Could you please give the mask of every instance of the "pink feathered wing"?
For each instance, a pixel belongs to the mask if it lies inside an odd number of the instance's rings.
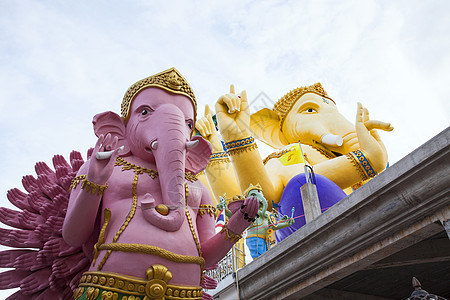
[[[0,289],[21,288],[6,300],[45,299],[56,299],[67,300],[71,299],[83,273],[87,271],[92,260],[93,246],[97,239],[98,233],[94,233],[92,239],[82,247],[73,247],[68,245],[62,237],[62,226],[67,209],[71,182],[84,162],[80,153],[73,150],[70,156],[70,166],[62,155],[55,155],[53,159],[54,171],[43,162],[38,162],[35,167],[37,178],[31,175],[24,176],[22,182],[25,192],[15,188],[8,191],[7,198],[18,210],[0,207],[0,222],[15,229],[0,228],[0,244],[16,249],[0,251],[0,267],[14,269],[0,273]],[[209,289],[214,289],[217,285],[217,281],[205,275],[203,287]],[[213,298],[205,292],[202,299],[208,300]],[[93,152],[91,148],[88,152],[88,160]]]
[[[0,289],[21,288],[7,299],[71,299],[82,273],[88,269],[91,261],[91,249],[84,253],[83,248],[92,249],[91,247],[71,247],[62,239],[62,226],[68,203],[71,182],[84,161],[80,153],[73,151],[70,155],[70,166],[62,155],[55,155],[53,159],[54,171],[43,162],[38,162],[35,167],[37,178],[30,175],[24,176],[22,181],[25,192],[15,188],[8,191],[7,196],[9,200],[18,210],[0,207],[0,222],[16,229],[0,228],[0,244],[17,249],[8,250],[0,252],[0,267],[14,269],[0,274]],[[92,152],[92,151],[88,151],[88,158]]]

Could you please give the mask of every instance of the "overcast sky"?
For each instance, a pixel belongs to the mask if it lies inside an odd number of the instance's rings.
[[[267,96],[266,103],[274,102],[291,89],[320,81],[345,117],[354,122],[357,101],[368,107],[372,118],[392,123],[395,131],[381,134],[387,148],[391,165],[450,125],[450,1],[222,1],[68,1],[38,1],[0,0],[0,136],[2,143],[3,161],[0,167],[0,206],[11,207],[6,197],[6,190],[21,186],[22,175],[34,174],[34,164],[40,160],[50,164],[53,154],[68,155],[74,149],[84,152],[96,142],[92,127],[92,117],[97,113],[109,110],[119,112],[121,100],[128,87],[138,80],[171,67],[176,67],[192,85],[199,103],[199,115],[203,115],[204,105],[208,103],[212,106],[220,95],[228,91],[230,82],[239,90],[246,89],[250,101],[262,93]]]

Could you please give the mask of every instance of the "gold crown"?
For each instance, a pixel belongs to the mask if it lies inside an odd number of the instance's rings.
[[[258,190],[262,192],[263,191],[261,186],[259,185],[261,184],[258,184],[254,186],[251,183],[250,186],[245,190],[243,194],[245,198],[247,197],[249,192],[252,190]]]
[[[177,69],[172,68],[151,76],[141,80],[132,85],[127,91],[124,96],[121,106],[121,111],[122,117],[126,122],[129,117],[129,112],[133,101],[137,94],[144,89],[150,87],[157,87],[165,90],[171,93],[183,95],[187,97],[191,100],[194,107],[194,122],[196,117],[197,105],[196,101],[195,96],[189,84],[186,80],[180,73]]]
[[[314,93],[326,98],[334,102],[331,98],[330,99],[320,83],[316,83],[309,86],[302,87],[292,90],[281,98],[276,102],[273,109],[278,115],[280,119],[280,127],[282,131],[282,129],[285,118],[296,102],[302,96],[307,93]]]

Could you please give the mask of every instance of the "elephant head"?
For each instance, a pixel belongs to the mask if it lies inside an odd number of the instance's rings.
[[[275,148],[282,148],[287,145],[298,142],[327,149],[336,155],[345,154],[355,150],[359,147],[354,125],[347,120],[344,116],[340,114],[333,100],[329,98],[319,82],[311,86],[298,88],[283,96],[275,105],[273,109],[264,108],[251,116],[251,127],[257,138]]]
[[[153,225],[167,231],[177,231],[184,221],[185,192],[185,172],[189,171],[196,174],[206,168],[212,151],[211,145],[201,137],[191,135],[195,120],[195,99],[192,94],[183,92],[167,83],[175,84],[177,79],[184,80],[175,69],[166,71],[167,75],[156,84],[145,84],[156,80],[144,79],[131,87],[126,94],[122,106],[122,117],[112,112],[107,112],[96,115],[93,121],[96,136],[109,133],[119,138],[119,146],[125,146],[120,155],[135,158],[150,165],[155,165],[159,175],[162,202],[170,210],[166,213],[159,213],[153,206],[143,210],[144,218]],[[147,193],[146,197],[154,198],[158,197]],[[140,85],[139,89],[133,88]]]
[[[261,187],[258,183],[256,186],[250,185],[249,187],[243,194],[245,198],[250,197],[256,197],[258,201],[259,204],[257,216],[262,219],[259,220],[262,220],[265,216],[265,212],[267,211],[268,207],[268,203],[264,195]]]

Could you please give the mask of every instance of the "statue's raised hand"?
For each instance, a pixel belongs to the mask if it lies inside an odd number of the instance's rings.
[[[369,119],[369,113],[367,109],[363,108],[362,104],[358,102],[357,107],[356,121],[355,126],[360,148],[367,157],[376,172],[380,172],[385,169],[388,161],[387,152],[383,143],[381,140],[379,135],[376,130],[377,129],[388,131],[392,131],[393,127],[388,123],[372,120]]]
[[[228,227],[233,233],[240,234],[249,226],[250,226],[255,219],[256,218],[259,206],[259,202],[257,198],[253,196],[250,196],[245,199],[240,209],[232,215],[228,222]]]
[[[113,138],[110,133],[105,136],[100,135],[95,146],[92,156],[89,163],[87,178],[90,181],[100,185],[104,185],[107,181],[113,172],[114,164],[119,153],[122,148],[116,148],[118,140],[117,135]]]
[[[228,142],[245,138],[250,136],[250,115],[246,91],[242,91],[239,96],[235,92],[234,85],[230,85],[230,93],[221,96],[216,103],[215,108],[220,132],[225,142]]]
[[[223,151],[222,144],[218,133],[215,126],[212,116],[214,112],[210,110],[209,105],[205,105],[205,116],[196,121],[195,127],[202,136],[203,137],[210,142],[213,147],[213,151],[214,153]]]

